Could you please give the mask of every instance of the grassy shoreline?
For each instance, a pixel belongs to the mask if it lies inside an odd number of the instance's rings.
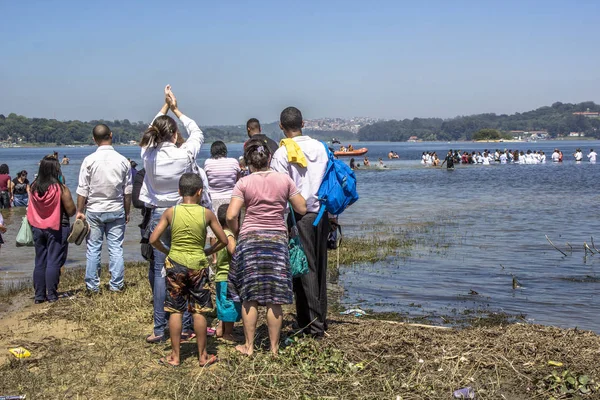
[[[152,328],[151,294],[147,280],[147,265],[143,263],[128,263],[126,269],[126,291],[121,294],[106,293],[90,298],[83,294],[83,270],[75,269],[66,271],[61,280],[61,290],[67,290],[70,296],[52,304],[33,305],[30,288],[18,288],[0,298],[0,395],[26,394],[33,399],[139,399],[175,398],[180,399],[261,399],[374,398],[433,399],[450,398],[453,390],[468,386],[473,387],[479,399],[573,398],[559,391],[577,390],[585,398],[598,398],[600,336],[591,332],[526,324],[510,324],[500,321],[493,326],[479,325],[456,329],[399,322],[393,315],[377,314],[359,318],[339,315],[335,297],[340,292],[332,291],[329,335],[321,341],[296,337],[285,341],[279,357],[273,360],[265,350],[250,359],[233,352],[233,346],[209,339],[209,351],[218,353],[221,362],[210,368],[198,368],[194,343],[184,344],[182,350],[183,362],[181,368],[173,369],[158,366],[155,361],[169,350],[169,344],[151,346],[143,341]],[[375,237],[369,240],[347,239],[340,255],[340,265],[356,262],[373,262],[400,252],[410,251],[411,240],[401,237]],[[8,354],[5,349],[22,345],[32,352],[32,358],[18,360]],[[294,307],[286,307],[283,334],[290,334]],[[264,347],[267,343],[266,325],[261,321],[257,343]],[[336,257],[332,254],[330,258],[330,277],[335,281]],[[236,334],[241,334],[241,327],[236,325]]]

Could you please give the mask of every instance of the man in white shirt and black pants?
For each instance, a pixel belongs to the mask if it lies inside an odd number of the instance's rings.
[[[87,239],[86,268],[85,280],[87,291],[94,293],[98,293],[100,289],[100,280],[101,256],[103,239],[106,235],[109,257],[109,269],[111,276],[109,287],[111,291],[117,292],[122,290],[124,285],[124,268],[123,245],[125,229],[125,225],[129,221],[132,187],[130,162],[112,147],[112,133],[109,127],[103,124],[98,124],[93,130],[94,141],[98,146],[97,150],[85,158],[81,166],[77,191],[77,219],[86,219],[90,226],[90,233]]]
[[[289,107],[282,111],[280,118],[280,127],[287,138],[291,138],[297,145],[306,158],[306,167],[288,160],[288,152],[285,146],[280,147],[273,156],[271,166],[275,171],[287,173],[295,183],[306,200],[308,212],[303,216],[296,214],[297,224],[302,244],[308,260],[309,268],[309,273],[299,278],[294,279],[294,290],[296,297],[296,308],[299,327],[304,329],[304,333],[311,335],[317,338],[323,337],[327,327],[326,317],[327,313],[327,287],[326,283],[327,267],[327,240],[329,232],[329,222],[326,216],[322,218],[317,226],[312,226],[320,207],[317,194],[323,178],[328,161],[328,156],[323,143],[302,134],[303,122],[301,111],[294,107]]]

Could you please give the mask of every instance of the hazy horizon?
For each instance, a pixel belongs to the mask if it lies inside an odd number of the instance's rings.
[[[572,4],[555,1],[453,2],[433,1],[422,4],[388,1],[373,2],[309,0],[297,5],[266,1],[249,4],[240,2],[205,4],[183,1],[171,8],[156,2],[125,2],[81,3],[76,1],[3,3],[0,8],[7,17],[0,27],[3,55],[0,59],[0,113],[63,120],[112,120],[149,121],[161,106],[163,85],[172,84],[182,111],[202,125],[240,125],[253,116],[266,123],[276,121],[281,110],[291,104],[301,109],[306,119],[365,117],[388,119],[445,118],[484,113],[509,114],[528,111],[559,101],[565,103],[600,102],[600,55],[595,48],[600,3],[583,1]]]

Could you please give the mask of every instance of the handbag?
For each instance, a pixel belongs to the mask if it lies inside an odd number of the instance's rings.
[[[25,215],[22,220],[21,226],[16,237],[16,246],[19,247],[29,246],[29,247],[34,245],[34,242],[32,229]]]
[[[290,212],[292,219],[292,226],[290,234],[289,249],[289,260],[291,269],[292,277],[295,278],[301,277],[309,272],[308,261],[301,242],[300,239],[294,211],[290,203]]]

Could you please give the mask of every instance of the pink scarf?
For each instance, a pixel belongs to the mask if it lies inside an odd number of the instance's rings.
[[[31,226],[41,229],[48,229],[59,230],[61,221],[61,190],[59,184],[53,184],[48,189],[44,195],[41,198],[36,190],[32,190],[27,211],[27,218]]]

